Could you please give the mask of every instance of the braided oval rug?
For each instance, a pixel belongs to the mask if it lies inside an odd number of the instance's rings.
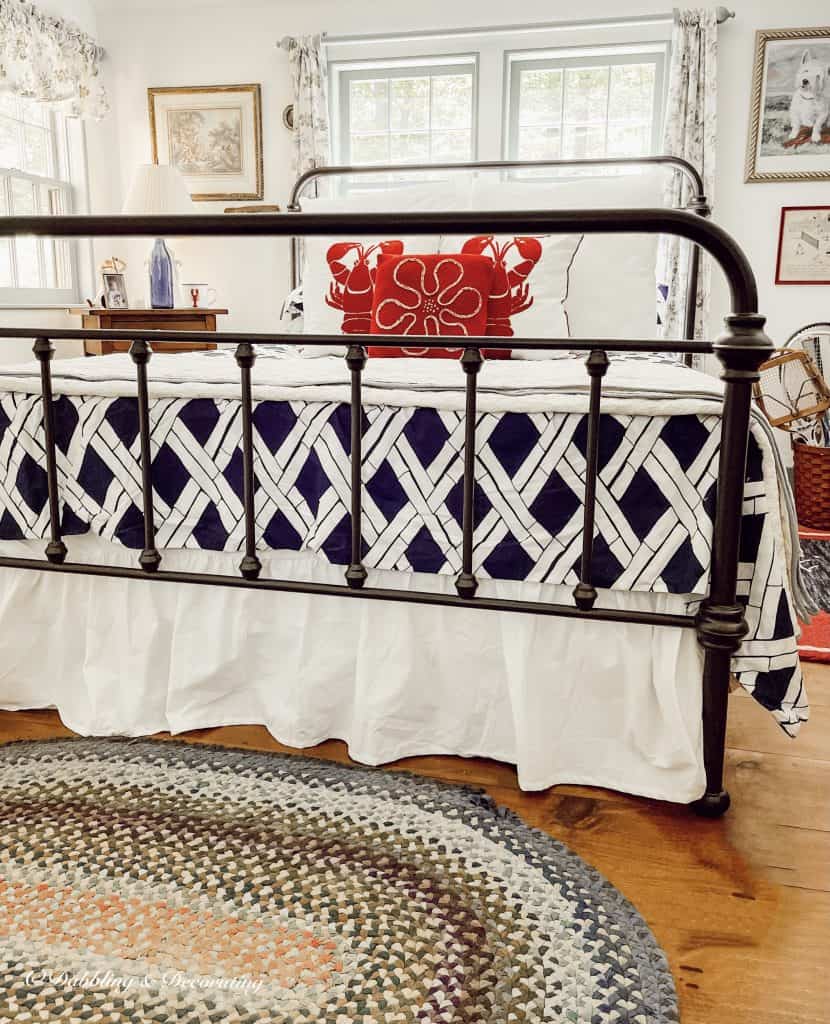
[[[190,1024],[253,1022],[517,1024],[563,1021],[573,1024],[661,1024],[678,1021],[675,991],[666,959],[643,920],[619,892],[567,848],[499,808],[482,793],[405,775],[292,757],[151,741],[60,740],[16,743],[0,747],[0,1021],[186,1022]]]

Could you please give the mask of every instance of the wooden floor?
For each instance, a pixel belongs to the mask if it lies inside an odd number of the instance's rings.
[[[411,759],[391,765],[445,780],[485,786],[497,801],[516,810],[527,822],[566,842],[605,875],[639,908],[668,954],[679,992],[682,1024],[828,1024],[830,1020],[830,667],[805,666],[813,718],[796,741],[789,740],[755,702],[739,691],[731,698],[727,785],[733,797],[733,809],[718,823],[697,819],[685,808],[583,787],[559,787],[538,795],[518,791],[514,769],[494,762],[441,757]],[[0,741],[68,734],[55,713],[45,712],[0,712]],[[288,752],[259,727],[230,727],[186,734],[189,740]],[[348,761],[343,743],[329,742],[306,752],[339,761]]]

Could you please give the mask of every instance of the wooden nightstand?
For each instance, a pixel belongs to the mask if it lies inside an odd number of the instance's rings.
[[[166,309],[108,309],[88,308],[70,308],[70,313],[81,316],[83,328],[94,329],[155,330],[216,331],[216,316],[228,314],[228,310],[211,307]],[[129,350],[129,342],[112,340],[95,341],[85,340],[85,355],[102,355]],[[165,344],[160,350],[166,353],[215,349],[216,343],[191,342]]]

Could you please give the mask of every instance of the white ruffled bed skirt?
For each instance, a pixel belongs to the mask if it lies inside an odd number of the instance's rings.
[[[280,742],[301,748],[335,737],[345,741],[354,760],[374,765],[407,756],[430,754],[480,755],[516,764],[521,788],[535,791],[561,782],[601,786],[684,803],[702,794],[701,655],[692,630],[334,598],[0,569],[0,705],[5,709],[56,707],[67,726],[83,735],[137,735],[239,724],[262,724]],[[263,557],[265,575],[342,583],[342,569],[311,553],[272,553]],[[166,551],[165,568],[235,574],[239,556],[197,551]],[[135,565],[136,553],[92,537],[68,538],[71,560]],[[602,592],[602,605],[685,613],[686,599],[678,595]],[[480,594],[570,602],[570,588],[486,580]],[[451,577],[370,571],[370,584],[453,591]],[[42,541],[0,544],[3,555],[41,556]]]

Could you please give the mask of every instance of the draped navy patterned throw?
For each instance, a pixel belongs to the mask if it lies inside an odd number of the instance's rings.
[[[644,921],[620,893],[570,850],[501,809],[482,793],[408,776],[289,757],[158,742],[60,741],[9,744],[0,750],[0,861],[0,1020],[274,1024],[393,1024],[548,1024],[677,1024],[676,991],[665,958]]]

